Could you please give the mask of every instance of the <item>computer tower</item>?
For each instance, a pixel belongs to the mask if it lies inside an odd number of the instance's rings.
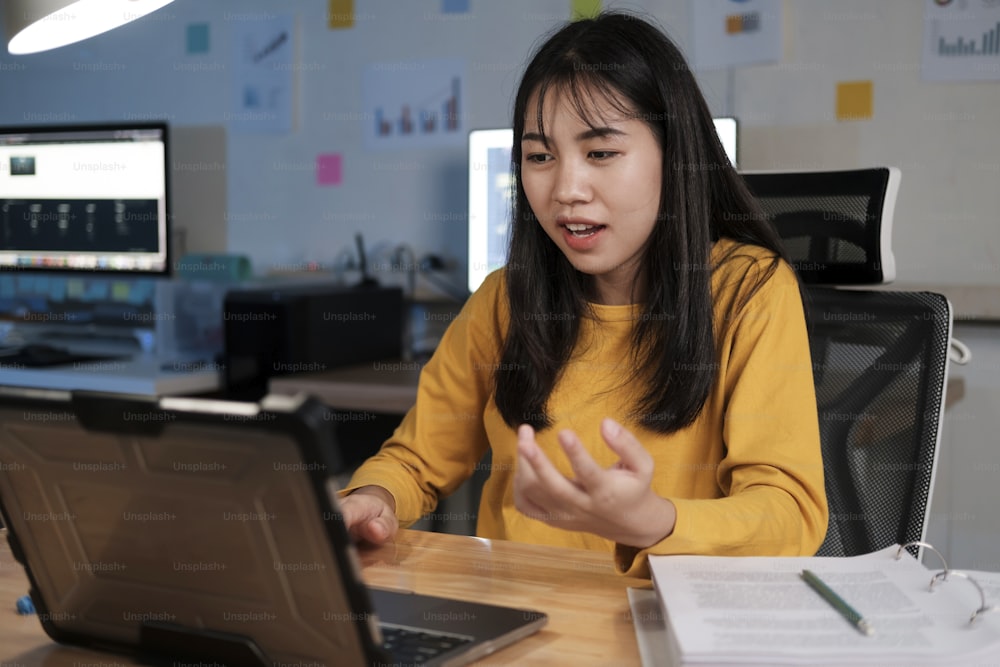
[[[318,372],[338,367],[401,357],[404,325],[402,289],[395,287],[366,286],[354,287],[311,284],[262,287],[229,291],[224,301],[224,372],[226,397],[238,400],[256,400],[267,393],[268,380],[275,376],[301,372]]]

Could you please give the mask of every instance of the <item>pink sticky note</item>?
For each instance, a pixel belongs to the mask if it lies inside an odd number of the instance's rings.
[[[340,153],[318,154],[316,161],[316,173],[317,185],[322,186],[326,186],[339,185],[342,181],[342,157]]]

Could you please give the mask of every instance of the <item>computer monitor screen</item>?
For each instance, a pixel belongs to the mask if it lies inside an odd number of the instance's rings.
[[[489,273],[505,264],[508,246],[514,184],[511,169],[511,152],[513,140],[513,129],[476,130],[470,131],[468,160],[469,174],[468,246],[468,290],[473,293]],[[737,121],[731,117],[721,117],[713,119],[721,142],[731,163],[737,167]]]
[[[165,123],[109,125],[21,127],[0,128],[0,270],[80,271],[110,273],[168,274],[170,270],[168,251],[169,232],[167,127]]]
[[[736,118],[732,117],[718,117],[713,119],[716,131],[719,137],[724,150],[730,162],[734,167],[738,167],[738,157],[737,153],[738,137],[738,126]]]

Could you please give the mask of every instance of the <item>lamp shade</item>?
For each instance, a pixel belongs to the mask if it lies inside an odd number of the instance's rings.
[[[83,40],[110,30],[146,15],[168,4],[174,0],[2,0],[9,53],[16,55],[28,54],[55,48]]]

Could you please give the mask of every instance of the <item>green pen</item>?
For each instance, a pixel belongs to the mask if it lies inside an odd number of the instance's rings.
[[[803,570],[800,575],[804,581],[835,609],[850,623],[864,635],[869,636],[874,635],[874,629],[861,615],[826,584],[814,573],[809,570]]]

